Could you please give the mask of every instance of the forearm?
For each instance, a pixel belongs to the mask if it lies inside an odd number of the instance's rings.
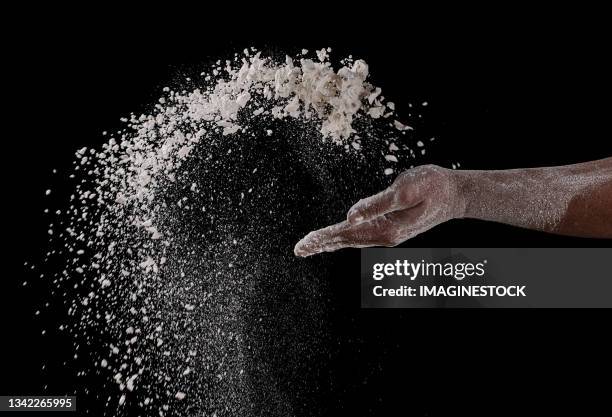
[[[526,228],[576,236],[599,237],[612,237],[612,158],[567,166],[493,171],[454,171],[453,175],[458,189],[458,207],[459,217],[472,218],[498,222]]]

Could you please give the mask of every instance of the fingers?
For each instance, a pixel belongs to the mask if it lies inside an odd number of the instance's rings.
[[[299,241],[294,248],[294,252],[296,256],[304,257],[323,252],[325,248],[333,244],[337,244],[340,238],[339,235],[343,227],[346,222],[342,222],[328,227],[311,232]]]
[[[317,253],[333,251],[348,247],[392,246],[417,235],[448,219],[449,196],[444,192],[448,187],[448,171],[436,166],[427,165],[409,170],[399,175],[391,186],[379,193],[359,201],[347,212],[347,221],[336,224],[310,233],[296,244],[294,251],[297,256],[309,256]]]
[[[405,172],[396,178],[394,184],[379,193],[361,200],[351,207],[347,214],[347,221],[351,224],[357,224],[368,221],[392,212],[410,208],[415,206],[421,202],[423,198],[423,190],[421,186],[423,181],[422,175],[415,169]]]
[[[351,224],[358,224],[375,218],[398,209],[396,200],[395,190],[391,187],[379,192],[379,193],[361,200],[349,209],[347,216],[347,221]]]
[[[352,225],[345,221],[310,233],[297,243],[294,249],[295,255],[302,257],[310,256],[322,252],[330,252],[349,247],[364,247],[382,245],[388,245],[388,240],[385,233],[386,227],[381,227],[379,221],[364,223],[357,225]]]

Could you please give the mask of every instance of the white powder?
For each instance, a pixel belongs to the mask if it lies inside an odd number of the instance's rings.
[[[89,160],[86,153],[100,160],[116,159],[120,164],[120,172],[109,172],[105,181],[122,181],[121,188],[117,190],[115,201],[121,203],[131,198],[146,200],[162,175],[171,180],[173,171],[178,168],[202,138],[214,132],[229,136],[239,133],[243,128],[238,120],[239,116],[283,119],[287,117],[319,120],[322,139],[329,138],[337,144],[344,144],[355,132],[353,124],[357,118],[365,117],[378,118],[392,116],[392,112],[386,113],[379,89],[366,82],[369,72],[368,65],[362,60],[357,60],[335,72],[328,60],[326,49],[318,52],[320,63],[305,58],[295,61],[288,56],[281,65],[258,54],[248,58],[243,58],[239,67],[227,67],[227,78],[220,78],[208,87],[188,92],[175,92],[167,90],[169,94],[157,108],[154,114],[137,116],[133,115],[128,120],[129,127],[138,134],[130,138],[124,134],[118,139],[111,139],[100,153],[83,148],[77,154],[84,166]],[[401,132],[413,129],[394,119],[394,127]],[[270,113],[264,112],[264,103],[280,103],[272,106]],[[110,171],[119,165],[107,166]]]
[[[402,140],[412,128],[396,120],[394,103],[384,103],[381,89],[369,84],[369,68],[364,60],[346,59],[337,71],[329,61],[330,48],[318,50],[313,60],[303,49],[299,59],[288,57],[281,61],[265,57],[251,47],[230,61],[219,62],[201,74],[199,89],[163,88],[163,95],[149,113],[125,117],[126,128],[105,134],[107,141],[100,149],[81,148],[76,152],[75,177],[79,180],[68,208],[58,212],[62,222],[49,226],[50,239],[57,239],[55,246],[68,248],[65,267],[54,277],[58,296],[65,297],[72,321],[66,327],[75,340],[90,339],[102,332],[111,342],[99,356],[114,358],[98,360],[103,372],[119,386],[119,406],[133,401],[144,409],[144,415],[166,414],[177,400],[213,415],[217,409],[227,408],[223,415],[244,415],[250,388],[245,380],[246,352],[240,303],[246,275],[237,267],[250,258],[245,248],[261,251],[253,242],[264,233],[231,224],[246,215],[248,204],[266,204],[283,174],[268,179],[258,168],[250,169],[241,188],[225,194],[206,181],[234,181],[235,171],[224,172],[228,163],[241,163],[240,142],[252,140],[285,140],[287,144],[302,138],[296,131],[308,132],[339,155],[350,153],[357,160],[374,148],[381,167],[379,173],[389,177],[409,155],[402,155]],[[214,245],[206,246],[206,255],[199,252],[206,239],[198,227],[216,230]],[[196,210],[209,225],[188,224]],[[223,160],[216,161],[210,149],[223,149]],[[188,175],[194,164],[208,167],[203,171]],[[152,400],[137,403],[139,393],[146,393]],[[53,256],[66,257],[63,251],[49,251]],[[274,161],[265,161],[259,167],[274,165]],[[270,203],[270,215],[277,208]]]

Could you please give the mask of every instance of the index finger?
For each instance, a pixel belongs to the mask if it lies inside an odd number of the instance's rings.
[[[397,201],[395,193],[395,190],[390,187],[376,194],[360,200],[350,208],[347,214],[347,221],[352,224],[357,224],[396,210],[397,210]]]

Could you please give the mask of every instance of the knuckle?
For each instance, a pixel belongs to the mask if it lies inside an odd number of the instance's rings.
[[[424,165],[421,167],[421,171],[422,175],[427,176],[434,177],[434,178],[440,175],[442,171],[441,172],[441,167],[431,164],[427,164],[429,165]]]
[[[404,170],[406,171],[402,171],[395,179],[391,186],[396,186],[399,184],[400,184],[406,180],[410,175],[410,172],[413,170]]]
[[[426,165],[423,169],[424,176],[432,183],[439,184],[447,182],[449,176],[448,174],[448,170],[444,168],[437,165]]]

